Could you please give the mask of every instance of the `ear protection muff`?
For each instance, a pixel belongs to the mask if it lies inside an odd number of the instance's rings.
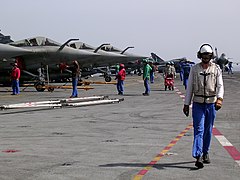
[[[213,49],[211,45],[209,44],[202,44],[204,45],[200,45],[202,46],[200,47],[198,52],[197,53],[197,58],[201,59],[202,57],[201,49],[205,46],[209,46],[212,50],[213,53]],[[213,59],[214,58],[214,54],[212,53],[211,59]]]

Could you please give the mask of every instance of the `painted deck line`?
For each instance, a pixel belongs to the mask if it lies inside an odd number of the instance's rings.
[[[192,128],[192,124],[189,124],[184,130],[169,143],[162,151],[158,154],[148,163],[146,167],[145,167],[137,173],[137,175],[132,179],[135,180],[140,180],[146,175],[148,171],[152,169],[155,164],[172,148],[184,135],[187,132]]]
[[[233,159],[239,166],[240,168],[240,153],[226,138],[214,125],[212,132],[212,133],[214,136],[226,150]],[[184,101],[185,97],[183,98],[181,93],[178,92],[180,92],[178,88],[175,88],[175,92],[176,90],[177,94],[181,94],[180,96]]]

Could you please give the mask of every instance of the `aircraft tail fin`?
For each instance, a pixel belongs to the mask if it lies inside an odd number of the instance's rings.
[[[160,62],[165,62],[162,58],[158,56],[154,53],[151,53],[151,57],[155,60],[153,61]]]
[[[0,33],[0,43],[5,44],[7,44],[13,42],[13,39],[12,41],[11,36],[5,36],[4,34]],[[1,31],[1,30],[0,29],[0,31]]]

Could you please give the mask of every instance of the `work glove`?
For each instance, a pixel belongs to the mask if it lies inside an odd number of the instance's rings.
[[[188,118],[189,114],[189,105],[184,105],[183,110],[183,112]]]
[[[215,103],[215,109],[217,112],[220,108],[221,110],[223,99],[221,98],[217,98],[216,102]]]

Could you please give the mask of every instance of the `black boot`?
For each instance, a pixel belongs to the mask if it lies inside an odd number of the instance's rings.
[[[210,160],[209,155],[208,153],[204,154],[203,155],[203,163],[210,164]]]
[[[199,169],[203,168],[204,167],[202,159],[202,157],[198,157],[195,159],[197,159],[195,163],[195,166]]]

